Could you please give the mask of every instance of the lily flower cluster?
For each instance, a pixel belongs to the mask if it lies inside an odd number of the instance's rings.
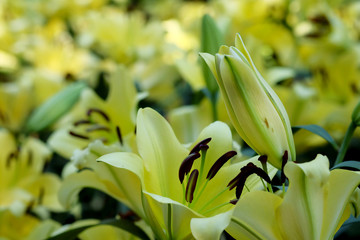
[[[306,239],[313,240],[355,238],[360,221],[360,166],[357,128],[360,124],[360,57],[359,50],[360,28],[360,6],[357,2],[339,1],[313,3],[298,0],[186,1],[177,0],[149,1],[94,0],[84,1],[48,1],[5,0],[0,3],[0,240],[123,239],[198,239],[202,240],[237,239]]]

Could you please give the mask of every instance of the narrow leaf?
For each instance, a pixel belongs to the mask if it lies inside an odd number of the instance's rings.
[[[336,165],[337,166],[332,167],[332,169],[334,169],[338,168],[351,170],[360,171],[360,162],[358,161],[346,161],[341,163]]]
[[[310,125],[304,125],[294,126],[293,125],[292,130],[294,134],[301,129],[304,129],[309,131],[321,137],[331,144],[332,147],[336,150],[340,149],[339,148],[336,142],[326,130],[320,126],[318,125],[312,124]]]
[[[52,124],[70,110],[77,101],[79,97],[81,92],[87,85],[83,82],[77,82],[70,85],[56,94],[45,102],[40,106],[33,111],[25,125],[25,132],[29,133],[32,132],[38,132],[51,125]]]
[[[87,225],[87,226],[78,227],[49,238],[47,239],[50,240],[71,240],[76,239],[77,236],[82,232],[89,228],[101,225],[109,225],[115,227],[120,228],[140,238],[141,239],[150,239],[143,230],[134,224],[134,222],[128,220],[122,219],[108,219],[100,222],[101,223]]]

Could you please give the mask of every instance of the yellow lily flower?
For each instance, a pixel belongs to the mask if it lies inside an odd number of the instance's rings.
[[[51,220],[41,220],[29,214],[25,214],[20,216],[14,216],[11,212],[7,210],[3,211],[0,210],[0,240],[32,240],[47,239],[50,235],[56,229],[60,228],[60,224],[58,222]]]
[[[81,240],[92,240],[111,239],[132,240],[141,239],[122,229],[115,226],[103,224],[98,224],[101,222],[96,219],[87,219],[85,220],[80,220],[73,223],[65,225],[59,228],[59,227],[54,231],[50,232],[47,237],[54,237],[67,231],[83,227],[90,226],[78,235],[77,238]],[[143,229],[149,227],[142,221],[138,221],[135,225]],[[91,225],[96,225],[92,227]]]
[[[223,219],[231,213],[227,210],[234,208],[230,201],[235,198],[235,191],[226,186],[237,174],[242,167],[251,162],[261,166],[256,157],[246,161],[232,164],[228,161],[221,167],[218,165],[219,159],[227,160],[234,156],[231,132],[228,126],[221,122],[212,123],[201,132],[190,153],[188,149],[180,144],[167,121],[155,111],[149,108],[139,110],[137,118],[137,144],[139,155],[127,152],[110,153],[99,158],[97,165],[92,171],[86,170],[69,176],[65,181],[59,193],[60,201],[66,206],[70,207],[79,189],[86,187],[92,187],[108,193],[128,206],[146,222],[150,225],[157,239],[189,239],[193,237],[192,232],[198,232],[208,231],[200,224],[190,224],[193,218],[212,217],[216,219]],[[250,176],[246,182],[246,186],[250,189],[258,189],[263,187],[257,176]],[[226,224],[224,223],[212,227],[212,238],[217,240]],[[269,175],[274,176],[276,169],[269,166]],[[204,160],[195,160],[196,156],[200,158],[200,154]],[[216,165],[218,172],[213,169]],[[243,194],[248,191],[244,189]]]
[[[29,82],[21,81],[23,82],[18,82],[0,83],[0,126],[8,129],[14,132],[19,132],[32,108],[34,105],[32,87]]]
[[[236,37],[236,47],[221,46],[219,53],[215,56],[204,53],[201,54],[218,82],[230,118],[235,128],[239,134],[258,154],[269,156],[269,162],[278,168],[281,168],[282,158],[285,152],[288,151],[290,160],[296,160],[294,142],[289,119],[285,109],[279,98],[260,74],[256,68],[239,34]]]
[[[312,161],[307,163],[298,164],[291,162],[287,163],[285,167],[285,173],[289,179],[289,187],[286,193],[282,193],[284,197],[271,193],[258,191],[250,192],[240,199],[235,207],[231,221],[227,230],[231,235],[237,239],[274,239],[294,240],[301,239],[318,240],[333,239],[336,232],[342,224],[350,215],[352,206],[349,202],[355,190],[360,183],[360,172],[336,169],[329,172],[329,160],[325,156],[319,155]]]
[[[118,151],[126,150],[132,148],[131,143],[133,137],[133,133],[135,129],[135,120],[136,108],[139,95],[137,95],[136,90],[131,78],[125,68],[120,67],[110,76],[109,81],[110,91],[106,100],[103,100],[90,89],[84,90],[77,105],[74,109],[64,121],[72,123],[61,128],[53,133],[48,140],[48,144],[58,153],[66,158],[70,158],[76,150],[85,149],[93,140],[99,140],[109,146],[115,146]]]
[[[34,229],[38,226],[39,222],[40,221],[36,218],[30,215],[15,216],[9,211],[0,210],[0,239],[3,240],[21,240],[26,239],[26,238],[32,231]]]
[[[22,215],[29,207],[37,208],[38,207],[44,207],[56,211],[62,210],[57,198],[57,192],[60,186],[60,180],[56,175],[49,173],[42,173],[45,162],[50,158],[51,152],[42,142],[34,138],[28,138],[20,145],[17,144],[13,135],[5,129],[0,129],[0,144],[2,148],[0,155],[0,210],[9,210],[14,214],[18,216]]]

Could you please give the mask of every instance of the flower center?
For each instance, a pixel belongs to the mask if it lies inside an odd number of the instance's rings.
[[[74,129],[70,130],[69,133],[72,136],[80,139],[93,141],[97,139],[102,141],[104,143],[110,144],[116,141],[118,141],[122,147],[123,143],[123,140],[120,128],[118,125],[113,124],[108,114],[102,110],[95,108],[91,108],[87,110],[86,119],[81,119],[73,123]]]
[[[212,140],[208,138],[197,143],[182,163],[179,169],[179,180],[183,187],[183,204],[187,203],[187,206],[194,208],[199,212],[205,215],[219,209],[229,205],[230,204],[236,204],[241,195],[243,188],[246,187],[245,183],[247,178],[252,174],[256,174],[270,184],[271,180],[265,171],[254,164],[250,163],[240,169],[240,173],[231,180],[221,191],[221,187],[218,192],[214,194],[213,191],[211,196],[204,202],[200,202],[203,204],[197,204],[198,201],[211,180],[215,178],[220,169],[232,158],[238,153],[235,151],[230,151],[226,152],[215,161],[215,162],[205,175],[204,171],[205,171],[204,167],[206,158],[206,154],[209,147],[208,143]],[[194,162],[201,157],[199,169],[193,169]],[[227,192],[234,190],[232,189],[236,188],[235,193],[236,199],[232,199]],[[266,165],[267,156],[260,156],[258,159]],[[227,197],[228,200],[219,204],[219,199],[223,198]]]

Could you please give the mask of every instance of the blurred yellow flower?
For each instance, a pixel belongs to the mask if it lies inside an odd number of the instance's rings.
[[[28,208],[44,207],[54,211],[58,211],[62,209],[57,198],[57,192],[60,186],[60,178],[54,174],[42,172],[45,164],[51,156],[51,152],[40,140],[31,137],[24,140],[20,143],[16,142],[15,137],[5,129],[0,129],[0,144],[2,147],[0,154],[0,203],[0,210],[9,210],[14,214],[18,216],[22,215]]]

